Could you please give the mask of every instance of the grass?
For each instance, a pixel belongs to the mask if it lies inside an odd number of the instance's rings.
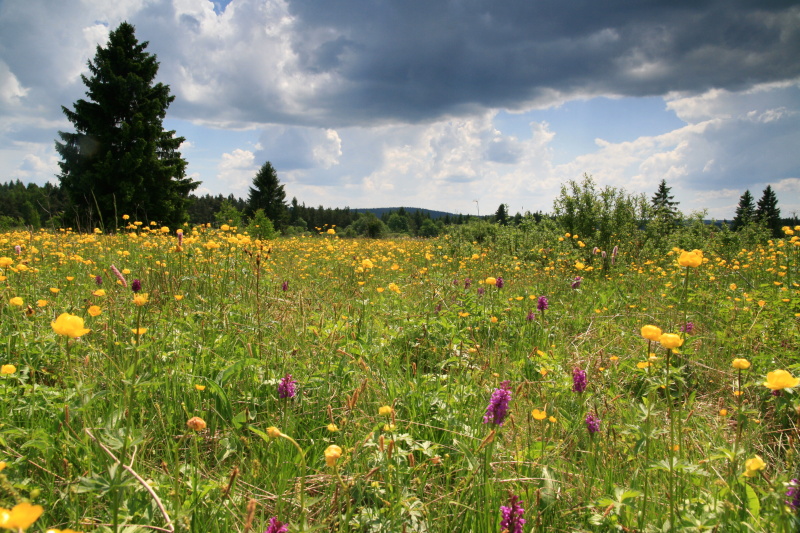
[[[39,505],[44,513],[27,530],[249,532],[267,530],[273,517],[295,531],[501,531],[501,508],[519,496],[528,531],[795,531],[800,523],[785,494],[797,472],[799,400],[792,386],[775,395],[764,384],[770,371],[800,374],[798,239],[793,235],[743,249],[708,239],[699,267],[679,266],[680,249],[646,250],[633,240],[621,241],[615,258],[570,234],[509,229],[492,242],[478,243],[451,235],[432,240],[350,241],[328,234],[260,242],[231,229],[187,228],[180,246],[173,229],[133,224],[116,235],[40,231],[0,233],[0,364],[6,365],[0,378],[0,506],[10,510],[24,501]],[[510,406],[502,426],[483,422],[491,396],[507,380]],[[50,326],[62,312],[80,317],[90,331],[74,339]],[[647,324],[676,335],[682,344],[670,350],[640,333]],[[278,386],[288,373],[296,383],[295,397],[279,398]],[[586,373],[587,389],[577,393],[572,381],[576,368]],[[600,420],[596,434],[587,430],[588,415]],[[341,456],[325,460],[332,444],[341,448]],[[746,369],[731,366],[737,357],[751,363]],[[548,298],[548,308],[539,310],[539,296]],[[134,279],[141,281],[141,292],[130,290]]]

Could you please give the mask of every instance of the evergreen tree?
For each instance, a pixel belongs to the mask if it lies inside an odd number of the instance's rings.
[[[286,194],[284,190],[284,185],[280,184],[277,173],[270,162],[265,162],[253,179],[253,186],[249,188],[248,213],[252,214],[259,209],[263,209],[264,213],[273,223],[276,229],[282,230],[288,218],[288,210],[285,202]]]
[[[506,204],[501,203],[497,210],[495,214],[495,222],[501,225],[507,225],[508,221],[508,209]]]
[[[63,142],[56,141],[56,150],[61,156],[59,180],[70,199],[78,222],[90,224],[113,224],[123,213],[138,219],[159,221],[165,224],[179,224],[187,219],[188,194],[200,184],[185,176],[186,163],[178,150],[184,139],[162,128],[167,108],[174,99],[167,85],[154,82],[159,66],[155,55],[145,52],[148,42],[138,43],[131,24],[124,22],[110,34],[106,47],[97,46],[95,58],[87,64],[92,77],[82,76],[88,99],[75,102],[73,111],[62,107],[64,113],[75,128],[76,133],[58,132]]]
[[[678,214],[677,206],[679,202],[674,201],[674,196],[670,194],[672,187],[667,187],[665,179],[662,179],[656,192],[651,200],[651,204],[654,209],[655,217],[664,221],[674,222]]]
[[[746,190],[744,194],[740,197],[739,203],[736,209],[735,216],[731,224],[731,230],[736,231],[755,221],[755,215],[756,207],[754,203],[754,199],[749,190]]]
[[[772,233],[773,237],[778,237],[782,234],[781,229],[781,223],[780,210],[777,206],[778,201],[774,192],[768,184],[763,193],[761,199],[758,201],[755,212],[755,220],[767,227]]]

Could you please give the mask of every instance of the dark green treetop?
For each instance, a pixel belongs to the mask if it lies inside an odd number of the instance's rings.
[[[62,142],[56,142],[56,149],[62,158],[60,180],[72,203],[79,223],[112,225],[123,213],[142,220],[154,220],[164,224],[178,224],[187,220],[188,194],[200,184],[185,176],[186,163],[178,150],[184,138],[162,128],[167,108],[174,99],[167,85],[154,82],[159,66],[155,55],[145,52],[148,42],[138,43],[132,24],[124,22],[111,32],[106,47],[97,46],[95,58],[87,63],[91,76],[82,76],[88,99],[75,101],[74,110],[62,107],[64,113],[75,128],[75,133],[58,132]]]
[[[773,237],[777,237],[781,235],[781,223],[780,210],[777,206],[778,201],[776,195],[769,184],[764,190],[762,196],[757,203],[755,214],[756,221],[766,226],[772,233]]]
[[[744,194],[740,198],[739,203],[736,209],[734,218],[731,223],[731,230],[737,231],[755,221],[755,212],[756,208],[753,197],[749,190],[746,190]]]
[[[289,217],[287,206],[285,202],[286,194],[284,190],[284,185],[280,184],[278,176],[276,171],[270,162],[265,162],[253,179],[253,186],[249,188],[248,209],[248,214],[252,214],[259,209],[263,209],[264,215],[272,221],[276,229],[283,229]]]

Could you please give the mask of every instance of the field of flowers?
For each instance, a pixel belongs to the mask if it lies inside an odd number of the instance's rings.
[[[432,240],[348,240],[325,226],[317,235],[260,242],[229,226],[169,228],[130,222],[116,234],[51,231],[0,233],[0,527],[15,532],[232,532],[343,531],[374,532],[758,531],[791,532],[800,529],[799,438],[800,315],[799,228],[785,228],[785,237],[742,249],[702,235],[682,248],[648,253],[633,237],[608,251],[544,223],[509,229],[482,243],[455,234]]]

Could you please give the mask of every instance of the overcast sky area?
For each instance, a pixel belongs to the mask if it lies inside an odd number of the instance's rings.
[[[75,131],[60,109],[86,96],[81,76],[110,31],[127,20],[160,61],[158,80],[169,85],[175,98],[164,125],[187,139],[181,150],[193,178],[203,182],[196,192],[245,197],[258,167],[270,160],[291,198],[311,206],[364,208],[410,206],[468,214],[491,214],[504,202],[512,212],[550,211],[562,184],[588,173],[599,183],[651,196],[664,178],[684,213],[707,208],[709,217],[731,219],[741,194],[748,188],[757,201],[768,183],[775,189],[783,215],[800,214],[800,6],[796,1],[684,0],[575,1],[555,0],[115,0],[0,0],[0,181],[57,182],[58,158],[54,146],[58,131]]]

